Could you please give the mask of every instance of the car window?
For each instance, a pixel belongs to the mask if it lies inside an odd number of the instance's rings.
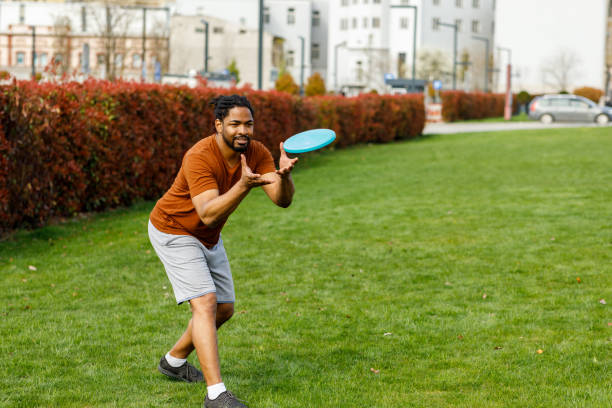
[[[575,99],[571,100],[571,106],[575,108],[583,109],[587,109],[589,108],[589,104],[583,101]]]
[[[569,107],[570,105],[569,100],[564,98],[560,98],[558,99],[550,99],[550,105],[548,106],[557,107]]]

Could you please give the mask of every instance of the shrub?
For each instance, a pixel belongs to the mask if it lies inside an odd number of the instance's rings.
[[[604,92],[601,90],[596,88],[588,87],[583,87],[575,89],[573,93],[576,95],[582,96],[596,103],[599,103],[601,97],[603,96]]]
[[[56,83],[16,82],[0,87],[0,232],[21,226],[40,226],[53,216],[69,216],[79,212],[100,210],[121,205],[128,205],[137,199],[156,200],[166,191],[173,181],[180,166],[184,152],[198,140],[213,133],[213,112],[209,105],[210,100],[218,94],[240,93],[248,96],[255,110],[256,138],[264,143],[278,157],[279,143],[291,135],[309,128],[333,128],[337,133],[336,148],[366,142],[384,142],[415,137],[421,133],[424,126],[424,110],[422,96],[363,95],[358,97],[320,96],[303,98],[283,92],[254,91],[248,88],[234,89],[189,88],[148,84],[88,80],[84,83]]]
[[[326,92],[325,84],[323,79],[319,73],[315,72],[313,75],[308,78],[307,83],[305,87],[305,95],[308,96],[324,95]]]
[[[504,115],[505,99],[505,94],[475,93],[468,93],[461,91],[446,91],[441,94],[442,102],[442,116],[444,121],[449,122],[463,120],[489,118],[490,117],[500,117]],[[513,95],[513,114],[517,113],[519,109],[519,105],[516,95]]]
[[[299,94],[300,88],[295,82],[291,74],[285,71],[285,72],[281,73],[279,77],[275,83],[275,88],[277,91],[286,92],[290,94],[297,95]]]

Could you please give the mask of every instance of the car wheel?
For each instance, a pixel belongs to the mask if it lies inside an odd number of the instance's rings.
[[[553,116],[549,114],[543,114],[540,118],[540,122],[544,124],[550,124],[555,121],[554,120]]]
[[[597,124],[604,125],[609,123],[610,119],[606,114],[598,114],[600,115],[596,116],[595,121]]]

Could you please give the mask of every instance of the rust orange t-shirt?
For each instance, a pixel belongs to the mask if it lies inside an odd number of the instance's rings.
[[[166,233],[180,235],[192,235],[201,241],[206,247],[211,248],[218,242],[221,230],[227,219],[223,220],[217,227],[209,228],[200,219],[193,205],[192,198],[207,190],[218,189],[221,196],[240,180],[242,171],[240,160],[234,167],[230,167],[224,158],[213,134],[201,140],[188,150],[184,156],[181,167],[172,186],[157,203],[151,213],[150,218],[153,225],[159,230]],[[260,142],[252,140],[245,154],[248,167],[255,173],[265,174],[276,170],[272,156],[268,149]]]

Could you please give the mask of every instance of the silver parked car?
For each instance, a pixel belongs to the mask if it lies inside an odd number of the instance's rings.
[[[588,122],[595,122],[599,124],[606,124],[612,120],[612,108],[604,106],[600,106],[588,99],[580,96],[568,94],[557,94],[553,95],[546,95],[534,98],[529,106],[529,118],[548,124],[557,121]]]

